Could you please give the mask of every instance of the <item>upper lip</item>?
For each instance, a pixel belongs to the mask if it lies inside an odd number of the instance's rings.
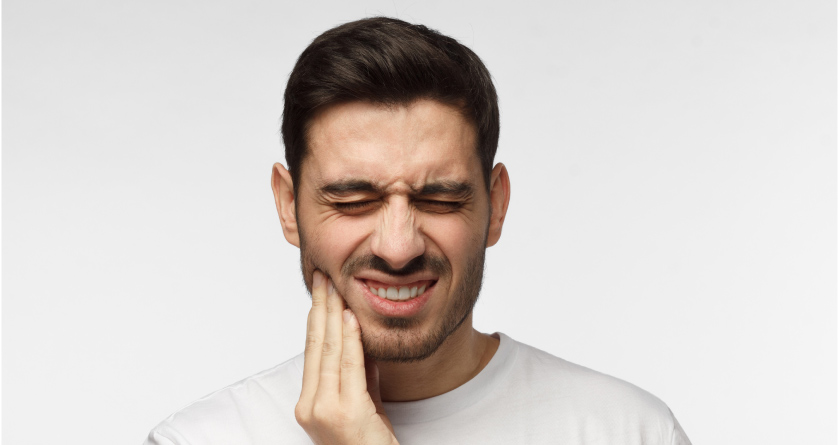
[[[355,278],[362,280],[370,280],[388,284],[397,287],[415,283],[419,281],[435,281],[439,278],[432,274],[422,272],[405,276],[396,277],[383,273],[375,271],[369,271],[356,275]]]

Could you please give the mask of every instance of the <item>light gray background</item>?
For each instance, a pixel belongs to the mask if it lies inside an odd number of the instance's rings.
[[[485,288],[476,310],[476,327],[486,332],[500,331],[564,358],[629,381],[659,396],[670,406],[695,444],[812,444],[836,442],[836,4],[830,1],[603,1],[523,2],[373,1],[368,2],[13,0],[3,2],[3,442],[10,444],[83,443],[139,443],[156,422],[198,398],[301,352],[308,301],[299,275],[298,252],[283,241],[269,186],[270,164],[283,158],[278,129],[284,85],[298,54],[318,33],[345,21],[381,13],[428,25],[460,40],[482,56],[496,80],[503,114],[498,160],[507,163],[513,184],[509,217],[500,244],[489,250]]]

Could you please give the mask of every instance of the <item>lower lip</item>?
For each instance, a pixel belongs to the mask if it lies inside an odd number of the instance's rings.
[[[427,302],[434,287],[435,283],[427,287],[424,293],[412,299],[401,301],[394,301],[383,298],[373,294],[370,289],[359,280],[356,280],[362,289],[363,294],[374,311],[383,316],[390,317],[410,317],[419,313]]]

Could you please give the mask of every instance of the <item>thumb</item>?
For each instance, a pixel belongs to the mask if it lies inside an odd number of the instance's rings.
[[[367,385],[367,389],[378,413],[380,414],[384,414],[384,410],[379,385],[379,374],[377,365],[374,359],[365,357],[365,370]]]
[[[379,382],[379,371],[375,360],[370,358],[365,357],[365,369],[368,392],[374,404],[377,414],[392,436],[395,434],[392,424],[385,411],[381,397]],[[398,444],[393,436],[394,443]]]

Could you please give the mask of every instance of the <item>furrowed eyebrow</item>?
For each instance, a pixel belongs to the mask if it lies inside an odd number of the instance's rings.
[[[358,193],[371,193],[383,195],[385,194],[384,190],[376,185],[366,180],[350,179],[351,180],[338,181],[326,184],[317,189],[322,194],[327,194],[337,196],[346,196]],[[444,195],[459,198],[463,198],[469,196],[473,193],[473,188],[470,184],[456,181],[441,181],[423,185],[419,190],[413,189],[414,193],[419,196],[427,196]]]
[[[350,195],[361,192],[368,193],[381,193],[381,189],[368,181],[360,180],[347,180],[345,181],[340,181],[327,184],[320,187],[319,190],[321,194],[328,194],[342,196]]]
[[[466,183],[451,181],[442,181],[424,185],[417,194],[421,196],[446,195],[454,197],[465,197],[470,195],[474,192],[472,186]]]

